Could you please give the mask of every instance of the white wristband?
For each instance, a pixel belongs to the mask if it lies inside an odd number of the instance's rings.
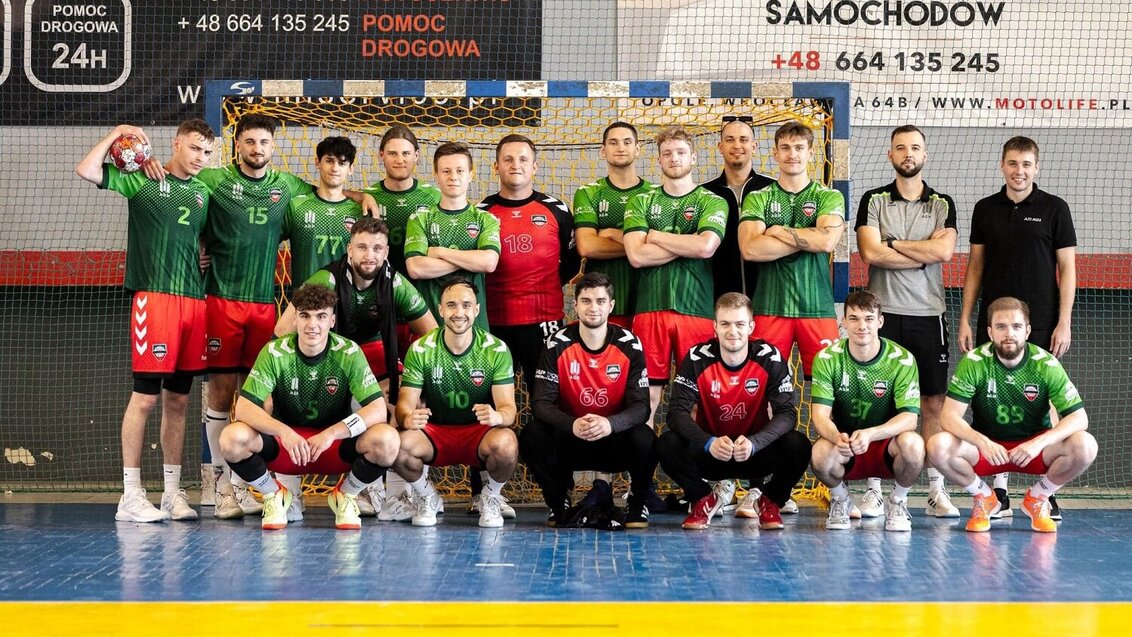
[[[343,419],[350,433],[350,437],[356,437],[364,433],[368,429],[363,419],[358,414],[352,414]]]

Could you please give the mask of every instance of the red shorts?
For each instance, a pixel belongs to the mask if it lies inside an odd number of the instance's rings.
[[[386,368],[384,343],[381,339],[359,345],[368,362],[370,369],[376,378],[380,381],[388,377],[388,371]],[[398,373],[403,372],[403,363],[398,359]]]
[[[276,310],[274,303],[252,303],[211,296],[206,298],[207,308],[207,341],[209,370],[218,373],[230,373],[250,370],[263,347],[274,337]]]
[[[691,348],[714,337],[713,321],[705,318],[685,315],[669,310],[640,313],[634,316],[631,331],[641,340],[644,351],[648,376],[652,384],[664,384],[669,381],[673,356],[678,365]]]
[[[794,318],[765,315],[754,315],[754,335],[774,345],[785,357],[790,358],[794,342],[798,343],[804,374],[808,377],[811,373],[813,359],[817,353],[840,338],[837,319],[831,318]]]
[[[850,465],[842,479],[846,481],[871,477],[888,478],[894,478],[893,462],[895,458],[888,454],[888,446],[892,439],[871,442],[865,453],[850,459]]]
[[[398,344],[398,358],[402,361],[405,359],[409,346],[419,338],[412,330],[407,322],[398,322],[396,328]]]
[[[1003,465],[992,465],[980,453],[978,461],[973,468],[977,476],[985,476],[1005,472],[1014,472],[1038,475],[1046,473],[1048,470],[1041,453],[1024,466],[1019,466],[1011,462]],[[993,441],[1003,446],[1008,451],[1032,439],[1032,437],[1027,439],[1014,441]]]
[[[206,305],[204,300],[164,293],[139,291],[134,294],[131,309],[131,334],[132,370],[135,375],[152,376],[165,376],[180,372],[196,374],[204,371],[207,367],[205,330],[206,326]]]
[[[619,326],[627,330],[632,331],[633,315],[610,315],[608,318],[608,323]]]
[[[432,460],[427,464],[437,467],[456,465],[481,466],[482,462],[478,454],[478,447],[492,427],[480,424],[462,425],[439,425],[428,423],[422,431],[432,444],[435,452]]]
[[[279,448],[278,456],[268,463],[268,469],[285,475],[302,475],[306,474],[333,475],[350,472],[352,466],[340,457],[340,448],[343,442],[353,439],[335,440],[327,450],[322,453],[314,463],[301,466],[295,465],[279,437],[275,436],[275,440]],[[306,440],[320,433],[321,429],[305,427],[294,427],[294,431]]]

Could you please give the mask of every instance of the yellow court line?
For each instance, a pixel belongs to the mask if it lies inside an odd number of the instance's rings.
[[[1132,624],[1132,603],[1004,603],[912,602],[858,603],[832,602],[736,602],[732,603],[654,602],[330,602],[0,602],[0,631],[5,635],[65,636],[94,635],[148,637],[174,635],[268,635],[272,637],[375,635],[431,635],[500,637],[536,635],[584,635],[588,637],[643,635],[650,637],[713,637],[766,634],[796,637],[858,637],[872,635],[952,637],[956,635],[1001,634],[1033,636],[1078,637],[1128,635]]]

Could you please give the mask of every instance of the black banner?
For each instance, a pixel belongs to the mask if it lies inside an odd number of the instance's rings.
[[[203,81],[218,78],[293,79],[403,79],[536,80],[541,76],[541,0],[390,0],[254,1],[176,0],[168,2],[133,0],[26,1],[5,14],[4,65],[7,75],[0,74],[0,125],[64,125],[122,123],[173,124],[191,115],[203,115]]]

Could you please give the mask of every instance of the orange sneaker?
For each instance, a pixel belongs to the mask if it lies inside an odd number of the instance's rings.
[[[984,532],[989,531],[991,525],[990,520],[991,516],[1000,510],[1000,504],[993,492],[988,496],[974,496],[974,500],[970,517],[966,525],[967,532]]]
[[[1057,527],[1056,523],[1050,516],[1050,504],[1048,498],[1042,498],[1031,495],[1030,488],[1025,493],[1022,505],[1022,510],[1031,520],[1031,530],[1043,533],[1053,533],[1057,531]]]

